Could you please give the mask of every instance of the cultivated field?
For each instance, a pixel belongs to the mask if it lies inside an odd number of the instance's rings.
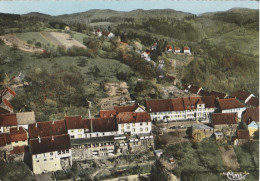
[[[41,32],[41,33],[47,40],[51,42],[55,45],[60,46],[66,46],[64,47],[69,48],[73,46],[79,47],[86,48],[83,44],[72,38],[71,38],[69,34],[57,32]]]

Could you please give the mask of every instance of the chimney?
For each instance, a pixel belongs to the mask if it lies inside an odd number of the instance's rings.
[[[88,115],[90,119],[91,117],[91,113],[89,108],[88,110]]]
[[[19,131],[19,126],[17,126],[17,131]]]
[[[39,143],[41,143],[41,139],[39,135],[38,134]]]
[[[52,136],[52,141],[54,141],[54,136]]]
[[[53,119],[52,124],[54,124],[54,120]]]
[[[92,121],[91,119],[91,132],[93,132],[93,128]]]

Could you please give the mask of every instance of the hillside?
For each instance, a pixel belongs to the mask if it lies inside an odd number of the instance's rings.
[[[81,55],[93,56],[93,51],[95,55],[109,56],[130,65],[128,60],[139,56],[136,52],[149,49],[153,43],[157,42],[162,52],[161,57],[167,57],[167,61],[177,61],[181,62],[183,58],[179,56],[172,56],[165,53],[165,45],[171,45],[174,47],[179,47],[190,46],[193,57],[189,64],[185,63],[181,63],[182,66],[166,68],[168,72],[175,74],[182,83],[190,83],[195,84],[209,90],[215,90],[230,93],[238,89],[247,89],[258,95],[259,51],[259,23],[258,10],[235,8],[224,12],[207,13],[199,15],[181,12],[169,9],[163,10],[142,10],[140,9],[128,12],[108,10],[92,10],[79,13],[56,16],[51,16],[39,13],[31,13],[24,15],[16,15],[0,14],[0,33],[3,34],[15,32],[20,39],[28,41],[28,37],[33,37],[34,40],[38,32],[47,31],[63,31],[66,26],[70,26],[71,32],[73,32],[74,38],[88,47],[90,45],[93,49],[87,53],[81,52]],[[130,49],[126,50],[120,50],[119,46],[116,42],[108,43],[102,41],[96,41],[92,34],[93,29],[98,28],[105,31],[112,31],[115,35],[120,37],[122,42],[127,44],[136,49],[135,44],[139,44],[142,49],[134,52]],[[39,41],[46,47],[46,41],[39,36]],[[104,43],[102,48],[100,48],[100,42]],[[153,72],[146,75],[156,75]],[[158,55],[154,62],[158,61]],[[29,32],[34,32],[31,36]]]

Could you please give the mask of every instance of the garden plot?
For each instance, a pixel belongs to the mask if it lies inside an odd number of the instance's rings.
[[[42,35],[49,41],[58,46],[63,46],[67,48],[67,49],[74,46],[79,47],[86,48],[86,46],[76,40],[72,38],[71,37],[69,34],[57,32],[41,32]]]

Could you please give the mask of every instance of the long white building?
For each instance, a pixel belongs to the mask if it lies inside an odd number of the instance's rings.
[[[215,97],[211,96],[205,96],[203,97],[194,97],[178,98],[172,99],[154,100],[150,100],[146,101],[146,105],[147,109],[150,114],[151,120],[158,121],[172,121],[193,120],[199,120],[202,122],[209,122],[210,116],[210,114],[216,111],[217,110],[217,106],[215,104]]]

